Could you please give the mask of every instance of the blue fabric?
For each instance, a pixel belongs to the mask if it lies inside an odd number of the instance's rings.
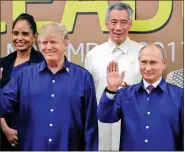
[[[16,66],[12,68],[12,70],[10,78],[14,77],[16,74],[17,73],[21,70],[19,69],[29,66],[29,61],[27,61],[23,63]]]
[[[18,107],[17,105],[14,109],[14,113],[13,114],[9,116],[10,115],[6,116],[10,119],[8,120],[10,123],[10,127],[14,129],[17,129],[17,125],[19,122],[18,111]],[[27,61],[23,63],[16,66],[12,68],[12,70],[10,78],[11,80],[21,69],[22,68],[29,66],[29,61]]]
[[[184,125],[184,98],[184,94],[183,89],[167,83],[162,79],[159,85],[155,88],[154,88],[149,95],[144,88],[142,82],[138,84],[120,89],[112,100],[108,98],[105,91],[103,93],[99,103],[97,112],[98,114],[98,118],[101,122],[110,123],[118,122],[121,118],[121,131],[120,146],[120,150],[150,151],[154,151],[161,150],[170,151],[183,150],[184,138]]]
[[[45,61],[35,65],[32,65],[26,68],[21,69],[21,72],[13,78],[3,90],[0,90],[0,116],[3,117],[4,112],[12,112],[17,103],[19,106],[19,115],[21,122],[18,127],[18,133],[20,150],[45,150],[49,151],[56,150],[77,150],[98,150],[98,130],[96,110],[97,110],[97,105],[94,84],[91,74],[83,68],[67,61],[67,58],[65,61],[64,67],[54,75],[47,67]]]

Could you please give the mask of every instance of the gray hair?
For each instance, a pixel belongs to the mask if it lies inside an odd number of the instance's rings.
[[[148,47],[151,46],[158,48],[160,50],[162,57],[163,61],[165,59],[167,59],[166,50],[158,44],[152,43],[154,44],[149,44],[142,47],[139,52],[139,57],[137,58],[139,58],[142,51],[143,50]]]
[[[129,7],[131,6],[125,3],[119,2],[120,3],[116,3],[109,5],[109,6],[106,11],[106,20],[108,20],[110,15],[110,12],[113,10],[125,10],[129,13],[128,14],[130,21],[132,21],[133,13],[133,11],[131,7]]]
[[[45,35],[54,35],[52,34],[57,33],[63,37],[65,43],[69,43],[68,34],[68,32],[66,28],[63,24],[59,23],[51,22],[53,23],[46,24],[40,27],[38,31],[39,37],[38,36],[38,41],[41,39],[39,38]]]

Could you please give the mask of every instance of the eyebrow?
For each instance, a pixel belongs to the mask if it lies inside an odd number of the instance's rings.
[[[11,32],[15,33],[13,32],[24,33],[30,33],[30,31],[24,31],[20,32],[17,30]]]

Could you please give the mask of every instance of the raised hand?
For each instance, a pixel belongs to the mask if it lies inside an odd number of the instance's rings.
[[[123,71],[120,76],[119,74],[118,63],[114,61],[111,62],[110,61],[107,67],[107,89],[111,91],[115,91],[117,90],[119,86],[121,86],[123,82],[124,76],[125,73]]]

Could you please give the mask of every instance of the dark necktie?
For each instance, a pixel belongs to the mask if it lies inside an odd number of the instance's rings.
[[[151,92],[154,88],[154,86],[152,85],[149,85],[147,88],[149,91],[150,94]]]

